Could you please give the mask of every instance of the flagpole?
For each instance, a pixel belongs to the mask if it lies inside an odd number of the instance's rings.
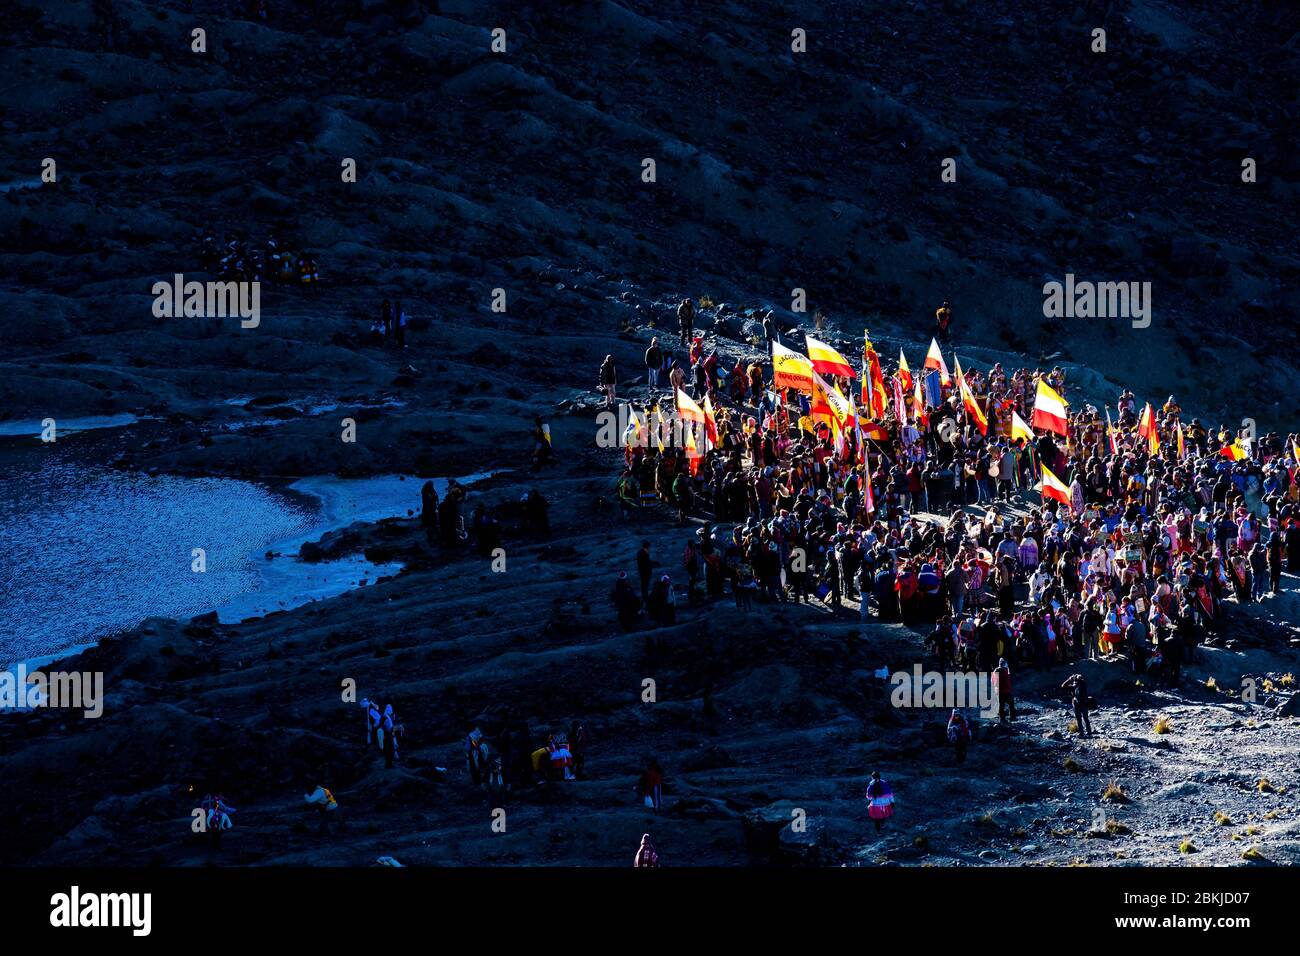
[[[862,369],[860,379],[860,392],[861,404],[865,406],[868,415],[872,415],[872,398],[868,393],[869,388],[874,391],[874,382],[871,377],[867,352],[867,347],[869,340],[869,330],[864,327],[864,341],[862,359]]]

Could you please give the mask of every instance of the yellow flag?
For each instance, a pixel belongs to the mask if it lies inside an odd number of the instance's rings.
[[[1011,433],[1011,437],[1013,441],[1021,438],[1028,442],[1032,442],[1034,438],[1032,430],[1017,413],[1013,408],[1012,412]]]

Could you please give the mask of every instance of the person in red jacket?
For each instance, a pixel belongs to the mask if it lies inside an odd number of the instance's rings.
[[[915,569],[910,561],[904,563],[897,576],[895,583],[895,588],[898,593],[901,612],[905,624],[908,624],[915,619],[917,610],[916,606],[919,587],[919,580]]]
[[[1014,720],[1016,715],[1015,710],[1011,676],[1007,661],[1003,658],[999,660],[998,666],[994,673],[997,683],[999,706],[999,720],[1009,719]]]
[[[662,801],[663,771],[657,760],[652,759],[638,781],[637,792],[646,807],[657,811],[661,809]]]
[[[928,502],[926,498],[926,490],[922,475],[922,470],[919,465],[913,464],[906,472],[907,506],[909,512],[928,510]]]

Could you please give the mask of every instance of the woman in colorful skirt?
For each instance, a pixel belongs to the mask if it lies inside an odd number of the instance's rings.
[[[869,802],[868,813],[878,832],[882,830],[885,821],[893,815],[894,809],[893,805],[894,799],[888,783],[881,779],[879,771],[874,771],[866,791],[866,796]]]

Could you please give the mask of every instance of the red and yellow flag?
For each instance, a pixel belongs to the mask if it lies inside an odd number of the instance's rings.
[[[705,420],[705,414],[703,410],[692,398],[679,388],[676,392],[677,411],[680,418],[687,421],[703,424]]]
[[[967,414],[977,427],[981,435],[986,435],[988,426],[987,417],[971,391],[961,369],[959,359],[955,359],[955,368],[958,385],[963,404]]]
[[[832,416],[828,394],[829,387],[821,376],[814,371],[812,375],[812,395],[810,405],[810,416],[814,424],[823,423],[829,426],[832,422]]]
[[[806,393],[812,393],[812,382],[813,366],[808,358],[774,341],[772,347],[773,379],[773,387],[777,389],[787,388]]]
[[[1063,436],[1068,435],[1068,420],[1065,401],[1043,378],[1039,378],[1034,409],[1031,421],[1034,427],[1054,432]]]
[[[684,429],[684,440],[686,456],[688,461],[690,473],[693,477],[698,473],[703,455],[698,449],[694,435],[694,425]]]
[[[831,425],[837,436],[846,432],[853,427],[856,416],[851,401],[842,394],[836,386],[827,384],[822,380],[822,385],[831,417]],[[816,376],[815,381],[820,380],[820,376]]]
[[[718,432],[715,414],[710,397],[706,392],[703,408],[705,419],[705,435],[707,443],[706,448],[711,447],[716,449],[718,446]]]
[[[1230,445],[1225,445],[1220,449],[1219,454],[1235,461],[1242,460],[1248,457],[1247,449],[1242,445],[1239,439],[1235,439]]]
[[[865,415],[874,420],[882,420],[888,414],[888,394],[879,358],[864,329],[864,354],[862,376],[862,404]]]
[[[900,351],[899,368],[898,373],[902,383],[903,391],[910,392],[913,386],[913,380],[907,360],[901,346]]]
[[[1156,432],[1156,426],[1152,407],[1149,402],[1145,406],[1140,418],[1138,425],[1138,435],[1149,439],[1152,433]]]
[[[936,339],[932,337],[932,342],[924,363],[925,368],[940,370],[941,382],[941,386],[948,386],[950,382],[949,374]]]
[[[1039,490],[1043,498],[1052,498],[1068,506],[1071,504],[1069,488],[1063,483],[1044,465],[1041,469],[1041,478]]]
[[[819,374],[842,377],[853,378],[855,374],[847,359],[832,347],[807,334],[805,338],[807,354],[814,370]]]

